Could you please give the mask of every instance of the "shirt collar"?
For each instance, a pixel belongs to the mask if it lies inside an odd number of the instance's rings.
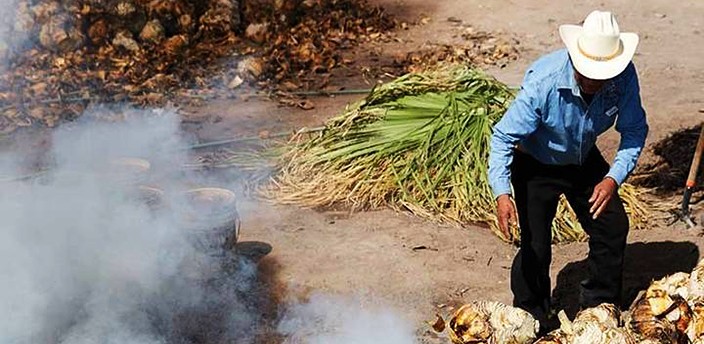
[[[571,60],[568,56],[558,76],[558,80],[556,84],[557,89],[564,89],[571,90],[573,95],[577,97],[581,97],[581,91],[578,85],[574,76],[575,71],[574,70]],[[609,90],[613,89],[615,81],[613,80],[609,80],[599,93],[605,90]]]
[[[579,96],[580,92],[579,87],[574,76],[574,69],[570,59],[568,55],[560,73],[559,78],[556,85],[558,89],[567,89],[571,90],[574,96]]]

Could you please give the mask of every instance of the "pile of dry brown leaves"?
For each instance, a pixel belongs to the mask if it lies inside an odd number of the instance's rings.
[[[242,3],[236,0],[187,1],[183,0],[17,0],[17,11],[10,35],[26,37],[24,45],[11,47],[0,45],[0,55],[8,62],[0,74],[0,132],[10,132],[19,127],[40,123],[50,126],[79,115],[87,104],[94,101],[127,102],[143,105],[155,105],[207,97],[249,84],[259,87],[275,87],[285,83],[288,89],[305,88],[308,80],[345,62],[340,52],[363,41],[376,39],[397,24],[381,9],[356,0],[253,0]]]
[[[479,32],[475,38],[468,39],[466,43],[457,45],[441,44],[433,44],[420,50],[409,53],[403,61],[399,61],[405,68],[407,72],[418,72],[439,62],[460,63],[466,63],[472,65],[497,66],[502,68],[506,66],[509,62],[514,61],[518,58],[517,42],[505,39],[498,38],[489,33],[483,32]]]
[[[691,127],[679,129],[651,146],[652,153],[656,157],[651,161],[647,161],[638,167],[632,178],[632,182],[637,185],[652,189],[658,195],[671,195],[682,191],[685,185],[701,130],[702,124]],[[704,191],[704,175],[700,172],[697,177],[695,191]],[[700,166],[699,171],[703,171],[704,166]]]
[[[398,66],[403,67],[404,72],[419,72],[440,63],[465,63],[471,65],[504,67],[509,63],[518,59],[519,55],[519,43],[516,39],[497,33],[478,30],[470,26],[459,26],[457,32],[458,43],[452,44],[439,44],[429,43],[395,61]]]

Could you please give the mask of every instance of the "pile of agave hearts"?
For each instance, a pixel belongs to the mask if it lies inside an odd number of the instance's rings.
[[[478,301],[469,303],[457,309],[452,315],[447,323],[439,316],[433,327],[438,333],[446,329],[449,339],[455,344],[483,343],[492,344],[633,344],[637,343],[662,344],[704,344],[704,259],[689,273],[679,272],[652,283],[647,290],[641,292],[629,310],[622,313],[612,304],[604,304],[580,311],[571,322],[563,311],[558,314],[561,327],[536,340],[539,324],[528,312],[496,302]]]

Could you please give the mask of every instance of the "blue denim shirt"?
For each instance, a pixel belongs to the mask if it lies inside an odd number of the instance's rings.
[[[563,49],[544,56],[534,63],[526,73],[521,89],[506,113],[495,127],[491,140],[491,150],[489,160],[489,182],[495,196],[511,193],[510,174],[509,168],[513,157],[513,150],[516,145],[542,163],[554,165],[581,165],[596,142],[597,137],[615,124],[615,128],[621,135],[620,145],[614,161],[607,176],[612,178],[620,185],[634,168],[644,145],[648,130],[645,113],[641,104],[638,78],[634,65],[630,64],[624,72],[607,82],[587,106],[580,94],[580,90],[574,77],[574,71],[567,51]]]

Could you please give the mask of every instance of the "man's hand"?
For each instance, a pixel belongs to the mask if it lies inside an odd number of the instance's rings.
[[[513,237],[511,231],[511,225],[517,224],[517,216],[515,207],[513,202],[511,198],[508,194],[503,194],[498,197],[497,202],[497,208],[498,216],[499,228],[503,234],[509,241],[513,241]]]
[[[592,205],[590,212],[593,216],[593,219],[597,219],[598,217],[608,204],[618,187],[618,186],[615,180],[609,177],[605,177],[600,183],[595,186],[593,193],[589,201]]]

